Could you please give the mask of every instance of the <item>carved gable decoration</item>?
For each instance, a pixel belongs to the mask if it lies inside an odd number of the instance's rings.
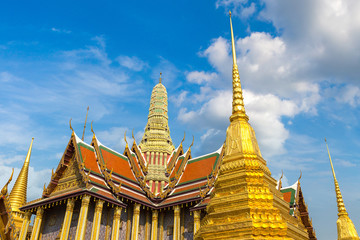
[[[68,166],[63,174],[59,180],[57,185],[54,190],[51,194],[51,196],[59,194],[66,191],[66,192],[71,190],[72,189],[80,188],[86,186],[83,182],[82,177],[79,171],[77,164],[76,159],[73,157],[70,161]]]

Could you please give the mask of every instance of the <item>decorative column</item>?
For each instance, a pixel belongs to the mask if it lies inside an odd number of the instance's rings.
[[[30,225],[31,212],[26,212],[24,218],[21,229],[19,237],[19,240],[24,240],[26,239],[26,235],[28,230],[29,223]]]
[[[140,204],[136,203],[134,204],[133,213],[132,229],[131,234],[131,240],[138,240],[139,228],[139,221],[140,215],[139,217],[140,211]]]
[[[151,229],[149,229],[150,227],[150,211],[147,210],[146,212],[145,227],[145,240],[150,240],[151,233]]]
[[[158,210],[152,210],[152,224],[151,228],[152,226],[151,235],[151,240],[157,240],[157,236],[158,224]]]
[[[160,212],[160,220],[159,224],[160,226],[160,230],[159,239],[162,240],[164,239],[164,211]]]
[[[44,211],[44,209],[39,207],[37,210],[36,215],[35,221],[33,227],[32,233],[30,239],[31,240],[38,240],[39,234],[40,234],[40,230],[42,222]]]
[[[173,236],[173,240],[180,240],[180,206],[178,205],[176,206],[174,206],[174,219]]]
[[[193,212],[194,218],[194,236],[200,227],[200,210],[197,210]]]
[[[67,201],[67,205],[64,220],[62,226],[60,238],[60,240],[67,240],[68,238],[70,227],[72,217],[73,213],[73,211],[75,203],[75,199],[68,199]]]
[[[111,239],[114,240],[118,240],[119,238],[120,230],[119,232],[121,221],[121,214],[122,208],[117,206],[116,208],[115,206],[114,213],[112,229],[112,234]]]
[[[86,224],[87,222],[88,208],[90,201],[91,196],[87,195],[83,195],[85,196],[82,196],[82,202],[79,216],[75,239],[78,240],[84,240],[85,238]]]
[[[180,227],[181,225],[180,230],[180,239],[183,240],[184,240],[185,224],[185,212],[184,208],[182,212],[181,210],[181,214]]]
[[[100,231],[101,218],[102,214],[102,210],[104,202],[103,200],[97,200],[96,203],[94,215],[92,229],[91,236],[91,240],[98,240]]]
[[[126,240],[130,240],[131,234],[131,226],[132,222],[131,224],[132,209],[129,207],[124,211],[127,211],[127,216],[126,231]]]

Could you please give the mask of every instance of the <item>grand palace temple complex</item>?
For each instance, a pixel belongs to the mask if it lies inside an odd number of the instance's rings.
[[[293,240],[317,239],[312,224],[299,180],[291,186],[283,187],[280,179],[275,181],[261,154],[255,134],[245,110],[241,85],[236,59],[234,37],[230,13],[230,20],[233,62],[232,75],[233,100],[229,126],[227,130],[225,143],[220,148],[202,156],[192,156],[191,147],[185,148],[182,140],[179,146],[174,146],[170,133],[168,121],[168,112],[167,91],[160,78],[159,83],[154,87],[151,95],[148,119],[142,140],[138,143],[125,137],[126,146],[123,152],[117,152],[102,144],[91,127],[93,135],[91,143],[87,143],[77,136],[71,125],[72,133],[59,162],[40,198],[30,202],[26,199],[28,173],[33,139],[23,166],[10,193],[8,187],[11,177],[0,192],[0,240],[19,239],[43,240],[58,239],[62,240],[107,239],[141,240],[224,239],[274,239]],[[333,171],[339,216],[337,223],[339,240],[359,240],[358,234],[346,211],[334,170]]]

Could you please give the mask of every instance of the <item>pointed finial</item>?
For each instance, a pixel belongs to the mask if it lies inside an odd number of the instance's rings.
[[[2,195],[6,195],[8,190],[8,186],[12,179],[14,172],[14,168],[12,168],[12,173],[9,179],[2,189],[1,192]]]
[[[124,135],[124,140],[126,143],[126,149],[128,147],[128,143],[126,137],[126,129]]]
[[[74,132],[74,128],[73,130],[71,123],[72,119],[71,117],[69,121],[70,128],[72,131],[73,132]]]
[[[302,171],[300,169],[300,175],[298,179],[299,182],[302,177]]]
[[[84,142],[84,138],[86,126],[89,109],[89,105],[87,108],[87,110],[86,117],[83,131],[82,139]]]
[[[135,129],[132,129],[132,137],[135,143],[134,130]]]
[[[160,72],[159,84],[160,83],[162,83],[162,72]]]
[[[184,130],[184,136],[180,144],[182,144],[185,140],[186,132]]]
[[[277,187],[278,190],[280,191],[282,187],[282,181],[283,175],[283,171],[282,169],[282,174],[280,178],[279,179]]]
[[[330,163],[332,170],[334,180],[336,196],[337,200],[338,212],[339,217],[341,215],[347,215],[347,213],[342,197],[340,190],[340,188],[337,180],[336,177],[332,161],[328,145],[325,137],[325,141],[328,153]]]
[[[359,239],[356,229],[352,221],[348,215],[347,211],[345,207],[340,189],[335,173],[330,153],[326,139],[325,137],[325,141],[329,157],[334,179],[335,190],[337,202],[338,212],[337,228],[338,230],[338,240],[353,239],[355,240]]]
[[[239,73],[237,64],[236,53],[234,36],[231,15],[231,11],[229,11],[230,18],[231,38],[232,51],[233,63],[232,77],[233,91],[232,112],[230,119],[231,122],[236,119],[242,118],[243,119],[248,120],[248,116],[246,115],[245,110],[241,85]]]
[[[95,133],[93,129],[93,120],[91,123],[91,131],[93,134],[93,138],[95,138]]]
[[[193,134],[193,139],[191,144],[189,148],[191,148],[193,146],[194,142],[194,136]]]

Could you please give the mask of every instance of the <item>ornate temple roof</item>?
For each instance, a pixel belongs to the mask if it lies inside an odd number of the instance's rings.
[[[126,206],[125,200],[135,201],[152,208],[162,208],[184,203],[190,203],[197,204],[207,197],[213,187],[220,165],[224,152],[223,147],[216,151],[196,158],[192,158],[190,148],[184,153],[182,145],[172,151],[168,161],[168,166],[173,165],[168,170],[169,181],[160,194],[156,195],[151,191],[149,186],[145,180],[148,173],[143,158],[141,150],[134,139],[132,147],[126,146],[123,154],[120,153],[102,144],[94,134],[91,144],[83,142],[73,131],[68,144],[57,168],[53,173],[49,184],[44,189],[42,198],[29,202],[20,209],[24,211],[32,209],[38,206],[46,205],[72,197],[88,194],[120,206]]]

